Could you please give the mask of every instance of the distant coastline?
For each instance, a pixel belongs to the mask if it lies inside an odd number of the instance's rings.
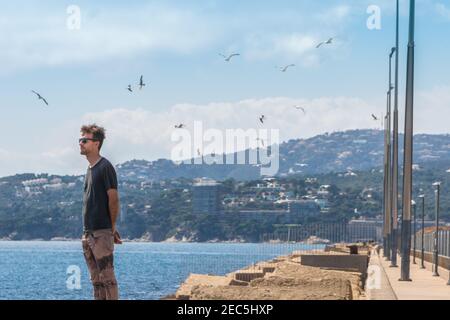
[[[266,242],[251,242],[245,241],[241,239],[237,239],[222,241],[215,239],[201,242],[197,241],[183,239],[179,239],[175,240],[173,238],[169,238],[163,241],[153,241],[144,238],[130,239],[125,238],[121,240],[125,243],[192,243],[190,244],[199,243],[212,243],[235,244],[244,244],[255,243],[280,244],[284,244],[289,242],[278,241]],[[0,238],[0,242],[69,242],[80,241],[82,237],[78,238],[55,237],[48,240],[40,238],[32,239],[20,239]],[[312,244],[310,243],[303,243],[306,244]]]
[[[250,242],[243,241],[240,239],[230,240],[226,241],[212,240],[202,242],[194,241],[187,241],[183,239],[179,240],[175,240],[170,238],[163,241],[153,241],[146,239],[136,238],[138,239],[121,239],[125,243],[252,243]],[[78,238],[72,238],[56,237],[49,240],[41,239],[43,238],[31,239],[20,239],[0,238],[0,242],[67,242],[80,241],[82,237]]]

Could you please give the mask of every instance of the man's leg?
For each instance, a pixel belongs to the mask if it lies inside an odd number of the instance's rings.
[[[90,275],[91,282],[93,286],[94,292],[94,300],[106,300],[106,293],[103,284],[100,279],[100,273],[98,269],[98,266],[93,253],[92,248],[94,245],[94,238],[90,235],[83,235],[82,240],[82,244],[83,252]]]
[[[97,269],[99,273],[99,279],[103,286],[104,291],[106,300],[118,300],[118,287],[114,271],[114,259],[113,255],[114,247],[114,238],[111,230],[99,230],[94,232],[95,245],[92,251],[94,255],[97,265]]]

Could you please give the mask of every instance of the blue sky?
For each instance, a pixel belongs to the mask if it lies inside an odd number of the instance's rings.
[[[79,174],[85,171],[86,162],[78,153],[76,141],[82,123],[95,121],[108,129],[103,153],[115,163],[135,158],[155,159],[170,156],[171,145],[170,136],[174,123],[185,122],[189,128],[194,121],[203,121],[205,127],[223,130],[229,128],[258,128],[258,114],[267,114],[266,127],[280,130],[280,140],[309,137],[319,133],[356,128],[379,128],[380,124],[371,120],[371,112],[379,115],[385,110],[388,52],[394,44],[395,1],[382,0],[306,1],[216,1],[34,1],[0,2],[0,56],[1,136],[6,137],[0,144],[0,176],[23,172],[42,172]],[[450,99],[449,62],[450,0],[417,0],[416,67],[416,132],[447,133]],[[403,114],[404,104],[408,1],[401,1],[400,110]],[[369,30],[366,25],[368,5],[377,5],[381,10],[381,30]],[[69,30],[66,25],[70,15],[66,10],[70,4],[80,7],[81,29]],[[145,89],[131,94],[125,89],[129,84],[136,85],[142,73],[147,84]],[[36,90],[46,97],[50,105],[46,108],[29,90]],[[229,54],[235,52],[242,54],[227,64],[217,53]],[[297,65],[283,74],[274,67],[292,63]],[[316,49],[316,44],[331,37],[335,39],[333,44]],[[292,106],[298,104],[305,106],[308,115],[299,114]]]

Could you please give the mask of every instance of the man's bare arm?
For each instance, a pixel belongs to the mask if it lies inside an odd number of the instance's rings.
[[[116,221],[119,215],[119,206],[120,208],[118,191],[115,189],[110,189],[107,191],[108,197],[108,202],[111,219],[112,223],[112,227],[113,231],[115,231]]]

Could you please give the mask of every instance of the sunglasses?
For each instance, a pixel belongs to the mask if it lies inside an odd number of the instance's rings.
[[[98,139],[90,138],[80,138],[79,141],[79,143],[85,144],[89,141],[99,141]]]

